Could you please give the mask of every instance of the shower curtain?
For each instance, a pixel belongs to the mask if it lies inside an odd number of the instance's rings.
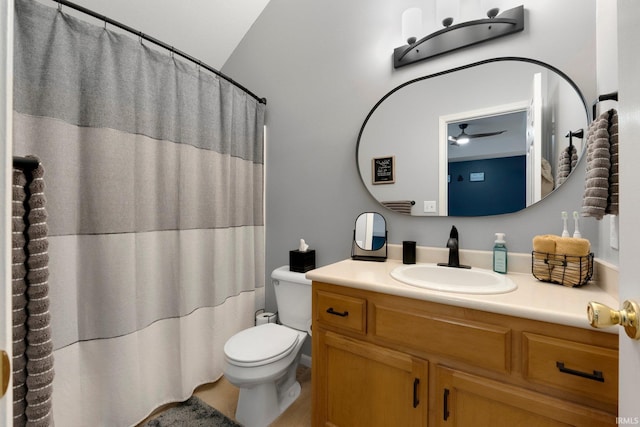
[[[218,379],[222,374],[224,343],[232,334],[253,324],[256,288],[264,287],[263,144],[264,105],[222,78],[153,48],[132,36],[116,33],[100,25],[89,24],[31,0],[16,0],[14,103],[14,155],[36,155],[47,167],[47,201],[49,236],[49,275],[51,324],[56,376],[53,385],[53,418],[59,426],[121,426],[135,424],[163,403],[187,399],[198,385]]]

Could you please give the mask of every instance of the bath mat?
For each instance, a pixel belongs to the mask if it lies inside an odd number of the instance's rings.
[[[242,427],[241,425],[230,419],[195,396],[179,404],[164,411],[154,418],[142,425],[142,427]]]

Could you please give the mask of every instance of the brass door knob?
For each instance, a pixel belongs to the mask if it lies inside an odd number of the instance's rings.
[[[8,354],[4,350],[0,350],[0,398],[4,396],[6,392],[9,383],[10,373],[11,375],[10,368],[11,370]]]
[[[623,308],[619,311],[597,302],[589,302],[587,308],[588,319],[591,326],[595,328],[602,328],[617,325],[623,326],[628,336],[633,339],[640,340],[640,325],[638,316],[640,309],[637,303],[633,301],[628,300],[623,302]]]

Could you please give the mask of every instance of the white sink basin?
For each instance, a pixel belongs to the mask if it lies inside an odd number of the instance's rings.
[[[509,292],[516,289],[517,285],[507,276],[487,270],[478,268],[465,269],[440,266],[436,264],[412,264],[397,267],[390,272],[391,277],[399,281],[414,286],[434,290],[470,294],[496,294]]]

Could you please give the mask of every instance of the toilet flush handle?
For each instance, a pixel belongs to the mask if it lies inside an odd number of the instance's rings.
[[[587,304],[587,314],[590,325],[595,328],[602,328],[616,325],[620,325],[624,327],[625,331],[630,338],[640,340],[640,320],[639,318],[640,308],[635,301],[626,300],[623,304],[623,308],[619,311],[597,302],[592,301]]]

